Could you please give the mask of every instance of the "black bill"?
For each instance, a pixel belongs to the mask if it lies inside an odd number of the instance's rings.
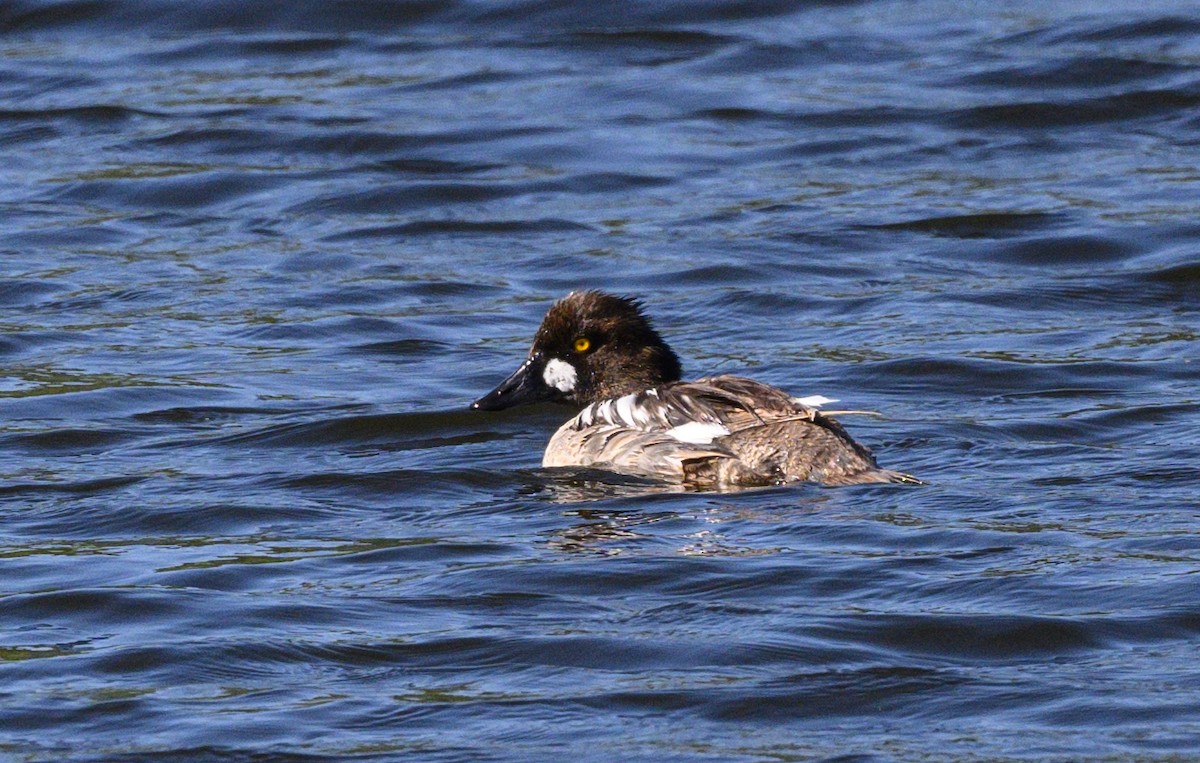
[[[470,408],[474,410],[500,410],[524,404],[554,400],[560,396],[560,392],[546,384],[543,378],[545,361],[540,352],[531,356],[511,375],[486,395],[475,401]]]

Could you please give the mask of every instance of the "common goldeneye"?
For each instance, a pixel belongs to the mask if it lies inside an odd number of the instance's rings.
[[[543,467],[588,466],[699,487],[768,485],[808,480],[829,485],[899,482],[921,484],[911,475],[879,468],[869,450],[853,440],[836,420],[816,409],[826,398],[795,398],[776,387],[726,374],[683,383],[679,359],[651,325],[637,300],[596,291],[575,291],[551,306],[536,334],[528,359],[495,389],[472,404],[474,410],[498,410],[526,403],[557,401],[584,407],[553,434],[544,454]]]

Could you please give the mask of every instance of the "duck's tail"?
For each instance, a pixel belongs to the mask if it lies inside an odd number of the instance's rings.
[[[924,485],[928,483],[910,474],[892,470],[879,470],[888,478],[886,482],[916,485]]]
[[[896,483],[915,485],[923,485],[928,484],[909,474],[897,471],[877,468],[873,468],[847,475],[841,475],[835,478],[822,480],[824,484],[838,486],[842,485],[865,484]]]

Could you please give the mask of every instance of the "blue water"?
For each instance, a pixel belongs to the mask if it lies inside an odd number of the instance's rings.
[[[32,1],[0,5],[0,759],[19,761],[1031,761],[1200,761],[1200,384],[1200,5],[1174,2],[537,3]],[[570,410],[545,405],[484,415],[466,408],[518,365],[548,304],[581,286],[638,295],[684,362],[686,376],[734,372],[883,414],[844,421],[886,466],[918,474],[929,486],[793,487],[718,494],[679,492],[601,473],[540,470],[541,447]]]

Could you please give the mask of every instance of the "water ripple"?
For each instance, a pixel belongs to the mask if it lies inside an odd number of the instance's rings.
[[[1195,611],[1198,315],[1197,21],[1181,9],[1117,1],[963,9],[947,2],[653,3],[216,2],[25,0],[0,6],[0,151],[3,155],[0,298],[0,722],[3,753],[24,760],[838,760],[1181,760],[1195,754]],[[544,310],[567,290],[591,287],[639,296],[692,375],[738,373],[877,413],[845,422],[881,459],[929,479],[922,489],[787,487],[708,493],[590,469],[541,469],[542,448],[572,410],[548,404],[484,415],[467,407],[522,362]]]

